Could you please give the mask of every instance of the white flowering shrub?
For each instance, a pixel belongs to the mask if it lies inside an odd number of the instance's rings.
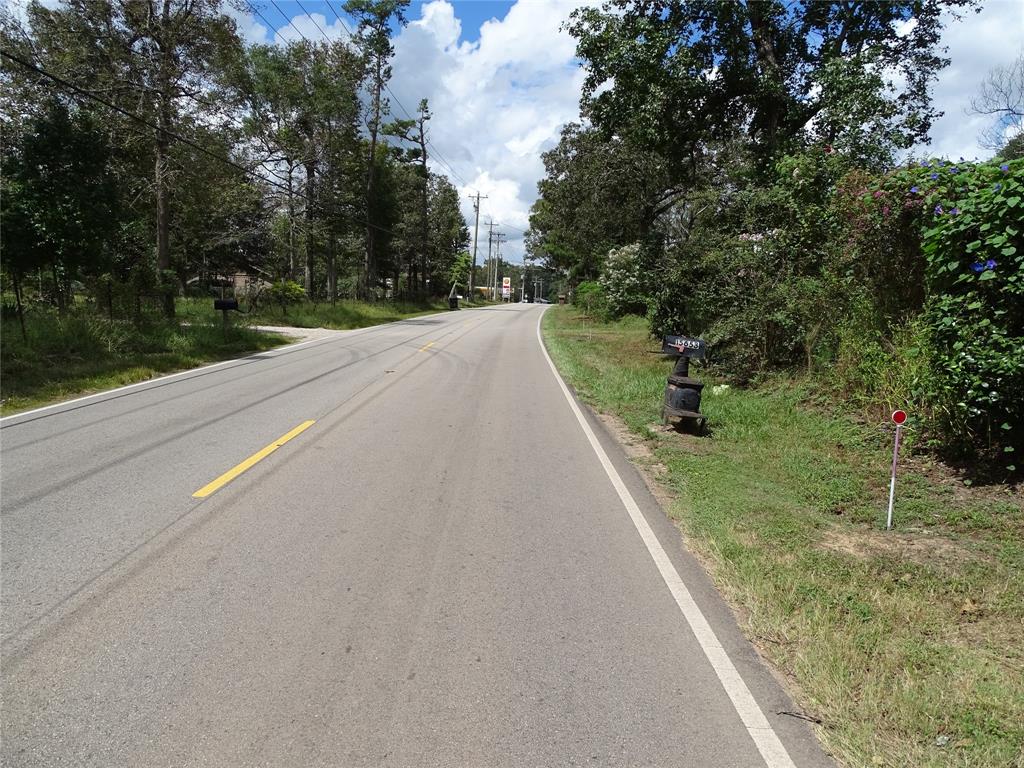
[[[609,251],[599,281],[605,292],[609,314],[615,317],[631,314],[643,316],[647,314],[650,292],[649,276],[643,266],[642,247],[638,242]]]

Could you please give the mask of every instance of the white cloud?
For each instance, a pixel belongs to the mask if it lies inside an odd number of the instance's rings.
[[[333,24],[329,23],[326,17],[319,13],[307,14],[297,14],[289,16],[288,23],[282,25],[277,31],[274,39],[275,43],[284,43],[306,39],[312,41],[323,41],[325,37],[330,40],[348,39],[350,35],[342,21],[334,17]]]
[[[1024,33],[1024,4],[1016,0],[991,0],[979,13],[967,12],[959,22],[948,19],[941,43],[947,46],[951,65],[941,72],[933,94],[934,105],[945,113],[932,125],[932,145],[922,148],[924,153],[955,158],[962,156],[969,159],[990,157],[993,153],[980,146],[979,137],[992,123],[990,118],[969,113],[971,98],[975,96],[982,81],[994,66],[1010,64],[1019,54]]]
[[[501,19],[492,18],[482,23],[475,42],[462,41],[462,24],[449,0],[434,0],[420,6],[420,15],[394,38],[393,76],[390,85],[393,117],[404,117],[415,111],[421,99],[428,99],[433,117],[428,127],[433,169],[446,174],[461,192],[464,215],[472,228],[474,212],[468,195],[479,192],[488,198],[481,202],[481,222],[493,219],[509,237],[501,252],[515,262],[523,258],[523,232],[528,226],[528,210],[536,198],[536,186],[544,172],[540,154],[556,144],[563,124],[579,119],[578,108],[584,74],[575,61],[575,40],[560,28],[574,8],[587,4],[587,0],[518,0]],[[336,18],[332,25],[319,13],[290,15],[288,24],[281,15],[267,17],[268,22],[278,27],[270,32],[260,18],[239,12],[236,17],[241,35],[250,42],[284,42],[304,37],[315,40],[348,36]],[[480,253],[486,253],[486,239],[482,239]]]
[[[516,261],[522,260],[522,231],[528,227],[528,211],[536,197],[536,183],[544,176],[540,153],[556,145],[562,125],[578,118],[579,99],[584,75],[575,62],[575,41],[560,27],[579,2],[518,1],[502,19],[490,19],[482,24],[477,42],[460,42],[462,28],[455,9],[447,0],[436,0],[422,5],[421,18],[411,22],[396,38],[392,89],[404,107],[414,109],[421,98],[428,98],[433,115],[429,137],[436,153],[454,168],[454,174],[439,163],[435,169],[447,173],[462,194],[464,215],[472,228],[474,211],[468,195],[477,191],[489,198],[481,203],[481,220],[494,219],[509,237],[502,254]],[[480,253],[486,253],[486,239],[482,237]],[[397,104],[392,111],[402,114]]]

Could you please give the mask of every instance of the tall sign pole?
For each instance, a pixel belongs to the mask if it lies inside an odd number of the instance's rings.
[[[475,222],[473,248],[473,258],[472,267],[469,278],[467,300],[472,300],[474,295],[474,282],[477,263],[478,235],[479,228],[480,202],[481,199],[487,199],[487,196],[483,196],[478,192],[475,196],[474,206],[475,216]]]
[[[906,422],[907,416],[906,412],[901,410],[897,410],[892,413],[891,418],[896,427],[894,443],[894,448],[891,472],[891,477],[889,497],[886,527],[887,531],[892,528],[892,524],[896,478],[898,455],[901,438],[902,425]]]

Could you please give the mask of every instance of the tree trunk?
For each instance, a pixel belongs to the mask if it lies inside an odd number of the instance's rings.
[[[328,290],[332,307],[336,304],[337,294],[337,275],[336,270],[335,239],[333,233],[330,233],[328,237],[327,249],[328,273]]]
[[[170,30],[171,0],[163,0],[159,46],[160,52],[158,79],[158,130],[156,138],[156,162],[155,173],[157,244],[157,266],[159,273],[159,283],[163,296],[163,306],[166,317],[173,318],[175,313],[174,292],[170,285],[165,283],[166,273],[171,267],[169,234],[170,217],[168,187],[167,154],[169,143],[169,131],[171,127],[170,74],[173,52],[163,38]]]
[[[294,282],[295,278],[295,235],[294,237],[295,208],[293,182],[294,165],[290,159],[288,161],[288,202],[289,244],[288,280]]]
[[[56,264],[52,264],[51,270],[54,287],[54,297],[57,305],[58,311],[61,316],[65,315],[67,308],[64,294],[63,293],[63,284],[59,277]]]
[[[419,142],[421,150],[422,195],[421,204],[421,270],[422,290],[423,294],[427,294],[429,236],[428,227],[429,185],[429,171],[427,165],[427,155],[425,133],[425,118],[422,113],[419,120]]]
[[[376,189],[376,152],[381,110],[381,95],[383,87],[383,63],[382,56],[377,54],[375,65],[373,103],[373,116],[370,126],[370,141],[366,191],[366,249],[364,263],[365,297],[370,299],[370,291],[375,279],[376,268],[375,259],[375,233],[373,225],[373,202]]]
[[[313,287],[314,258],[313,237],[313,222],[314,218],[313,207],[316,169],[316,161],[309,161],[304,165],[306,176],[306,192],[307,202],[305,210],[306,232],[305,245],[304,287],[308,298],[312,298],[314,294]]]
[[[16,302],[16,308],[23,340],[27,345],[27,335],[24,318],[24,314],[21,283],[21,276],[19,268],[12,270],[12,276]]]
[[[784,93],[779,64],[775,53],[770,22],[764,15],[764,9],[756,2],[747,3],[756,58],[762,71],[771,84],[764,109],[765,117],[766,142],[772,156],[777,149],[778,133],[784,106],[780,99],[780,94]]]

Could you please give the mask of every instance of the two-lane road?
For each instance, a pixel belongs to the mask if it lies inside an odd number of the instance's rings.
[[[538,340],[539,307],[527,305],[448,313],[336,335],[2,421],[2,759],[10,766],[828,766],[806,724],[779,713],[794,708],[737,631],[733,619],[617,447],[566,395]]]

